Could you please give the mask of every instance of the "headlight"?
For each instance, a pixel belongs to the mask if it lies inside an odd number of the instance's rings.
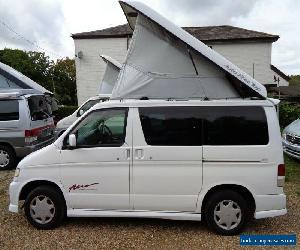
[[[14,177],[18,177],[20,173],[20,168],[16,168],[15,172]]]
[[[282,134],[282,139],[286,140],[286,133],[284,131]]]

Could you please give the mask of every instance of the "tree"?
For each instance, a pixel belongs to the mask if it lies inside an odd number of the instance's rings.
[[[55,95],[60,102],[61,103],[67,105],[76,105],[77,103],[76,79],[76,74],[75,61],[76,60],[68,58],[62,59],[58,59],[54,65],[52,66],[51,71],[52,79],[54,83],[55,89],[54,88]]]
[[[292,75],[290,80],[289,83],[291,86],[300,86],[300,75]]]
[[[16,49],[5,49],[0,51],[0,61],[12,67],[47,89],[50,91],[53,91],[53,86],[51,80],[50,74],[50,70],[53,64],[53,63],[45,53],[41,52],[30,51],[28,52]]]

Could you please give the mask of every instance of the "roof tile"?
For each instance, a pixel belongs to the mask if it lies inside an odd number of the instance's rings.
[[[237,27],[226,25],[216,26],[192,27],[183,27],[186,31],[200,40],[204,42],[209,41],[215,41],[238,40],[268,40],[273,42],[279,39],[279,35],[274,35],[262,32],[255,31]],[[132,36],[132,31],[127,23],[126,24],[99,30],[72,34],[72,39],[88,39],[97,38],[120,37]]]

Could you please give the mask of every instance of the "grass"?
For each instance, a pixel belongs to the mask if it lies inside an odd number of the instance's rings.
[[[284,179],[288,182],[292,182],[296,184],[296,192],[299,197],[300,195],[300,160],[297,160],[290,157],[286,155],[284,155],[284,159],[286,168],[286,179]]]

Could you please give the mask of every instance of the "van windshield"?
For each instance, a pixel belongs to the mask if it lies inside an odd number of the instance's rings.
[[[51,116],[52,116],[52,112],[51,108],[46,99],[45,96],[41,95],[42,96],[32,96],[28,98],[28,104],[30,112],[31,118],[33,120],[41,120],[46,119]]]

